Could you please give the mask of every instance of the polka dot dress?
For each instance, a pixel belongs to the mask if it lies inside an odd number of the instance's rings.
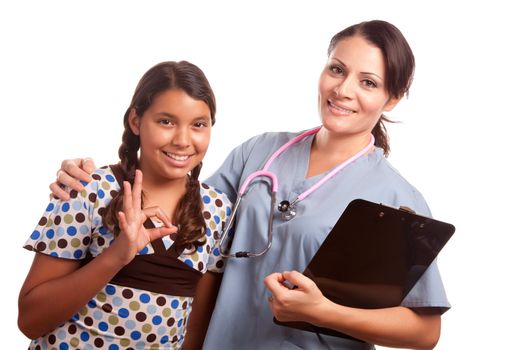
[[[192,298],[167,295],[129,287],[125,287],[109,283],[70,319],[50,333],[31,342],[29,349],[45,350],[94,349],[107,349],[111,350],[124,349],[180,349],[184,338],[188,317],[191,310]],[[67,259],[84,259],[88,252],[95,257],[111,244],[114,237],[102,224],[101,214],[113,197],[121,189],[109,167],[103,167],[94,172],[92,181],[86,184],[82,192],[72,191],[70,201],[51,201],[33,233],[25,244],[25,248],[52,256]],[[201,193],[204,206],[203,213],[207,226],[205,238],[206,243],[194,251],[185,251],[177,258],[190,267],[203,273],[207,271],[222,272],[225,266],[219,252],[219,240],[225,221],[231,212],[230,202],[222,192],[201,183]],[[139,254],[153,254],[155,249],[149,244]],[[167,236],[162,238],[165,248],[171,247],[173,240]]]

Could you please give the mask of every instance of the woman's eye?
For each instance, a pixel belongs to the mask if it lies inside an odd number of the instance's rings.
[[[339,75],[344,73],[344,70],[340,67],[336,65],[330,65],[329,68],[330,72],[334,73],[335,74]]]
[[[363,84],[368,88],[373,88],[377,87],[377,84],[373,81],[368,79],[364,79],[366,80],[363,80]]]

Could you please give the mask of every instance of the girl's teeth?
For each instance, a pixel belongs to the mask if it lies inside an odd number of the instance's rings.
[[[172,154],[166,152],[167,155],[171,158],[178,161],[184,161],[188,159],[190,157],[188,156],[180,156]]]

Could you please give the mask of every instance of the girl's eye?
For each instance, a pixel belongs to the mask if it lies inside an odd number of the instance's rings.
[[[331,72],[337,75],[343,74],[344,72],[343,68],[337,65],[330,65],[329,68],[330,72]]]
[[[164,125],[172,125],[172,122],[168,119],[161,119],[160,121],[159,119],[159,124]]]
[[[193,125],[198,128],[203,128],[207,126],[207,123],[203,122],[197,122]]]
[[[377,86],[377,84],[373,81],[368,79],[364,79],[366,80],[363,80],[363,85],[364,83],[365,87],[370,88],[376,88]]]

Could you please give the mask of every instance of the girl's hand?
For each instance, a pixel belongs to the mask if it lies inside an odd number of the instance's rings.
[[[316,317],[330,301],[323,295],[315,283],[303,274],[296,271],[287,271],[280,273],[274,273],[268,276],[263,280],[272,295],[269,299],[269,305],[275,317],[280,321],[303,321],[315,324]],[[291,284],[296,287],[291,288],[286,284]]]
[[[132,189],[129,182],[125,181],[123,185],[124,187],[123,210],[118,213],[120,232],[112,246],[114,250],[113,254],[118,254],[123,264],[129,263],[135,256],[140,251],[149,243],[163,236],[172,234],[177,232],[177,227],[172,225],[171,221],[163,211],[158,207],[153,207],[141,209],[142,175],[141,171],[137,169],[135,177],[135,182]],[[146,229],[143,225],[147,218],[158,218],[165,226],[156,228]]]

